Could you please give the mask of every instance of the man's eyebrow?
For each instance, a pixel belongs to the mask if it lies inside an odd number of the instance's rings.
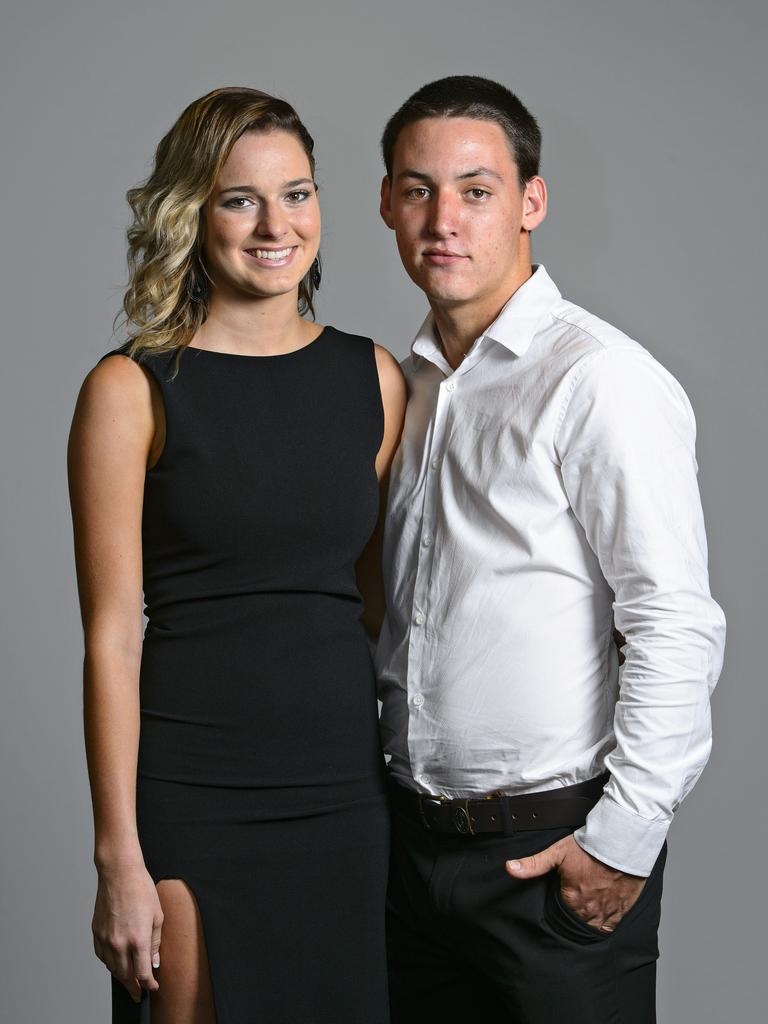
[[[237,185],[221,190],[221,195],[231,192],[246,192],[252,194],[256,194],[257,190],[252,186],[244,184],[242,185]],[[305,184],[314,185],[313,179],[308,178],[299,178],[285,182],[279,187],[284,188],[293,188]]]
[[[405,169],[397,174],[397,179],[410,178],[416,179],[422,181],[432,181],[431,176],[424,172],[412,169]]]
[[[481,177],[485,176],[494,178],[501,182],[505,179],[497,172],[487,167],[480,166],[463,173],[457,176],[457,180],[462,180],[477,177]]]
[[[497,172],[489,168],[480,166],[480,167],[473,168],[456,176],[455,180],[462,180],[485,176],[494,178],[499,181],[504,181],[503,177]],[[429,182],[433,180],[429,174],[413,169],[405,169],[397,175],[397,179],[410,178],[422,181]]]

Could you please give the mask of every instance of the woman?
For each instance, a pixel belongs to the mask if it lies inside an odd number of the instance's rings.
[[[387,1019],[383,934],[387,823],[372,669],[361,618],[361,592],[369,625],[381,615],[377,517],[404,410],[404,384],[394,358],[373,343],[306,320],[319,279],[320,222],[311,138],[290,105],[254,89],[219,89],[191,104],[160,143],[148,182],[128,194],[135,220],[129,231],[131,281],[124,301],[131,341],[101,361],[87,377],[77,403],[69,449],[70,482],[85,640],[85,728],[95,822],[95,857],[99,879],[93,923],[95,951],[113,974],[113,1021],[151,1019],[152,1024],[245,1024],[252,1021],[381,1024]],[[142,581],[149,625],[141,642]]]

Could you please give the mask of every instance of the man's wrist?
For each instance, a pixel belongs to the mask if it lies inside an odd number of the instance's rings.
[[[584,825],[574,833],[574,839],[582,849],[598,860],[607,865],[628,874],[645,877],[649,875],[665,841],[670,822],[661,820],[648,820],[624,808],[605,793],[589,814]]]

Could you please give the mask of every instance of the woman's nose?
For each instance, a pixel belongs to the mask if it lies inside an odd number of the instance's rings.
[[[259,237],[266,237],[278,239],[287,233],[287,226],[285,218],[278,205],[269,203],[265,203],[261,208],[259,212],[259,217],[256,226],[256,232]]]

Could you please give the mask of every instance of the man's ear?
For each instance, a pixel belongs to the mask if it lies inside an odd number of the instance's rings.
[[[547,209],[547,189],[544,181],[540,176],[535,176],[526,183],[523,198],[523,213],[522,226],[523,230],[530,232],[539,226],[546,217]]]
[[[385,175],[382,181],[381,188],[380,214],[388,228],[394,229],[394,224],[391,209],[391,184],[389,176]]]

